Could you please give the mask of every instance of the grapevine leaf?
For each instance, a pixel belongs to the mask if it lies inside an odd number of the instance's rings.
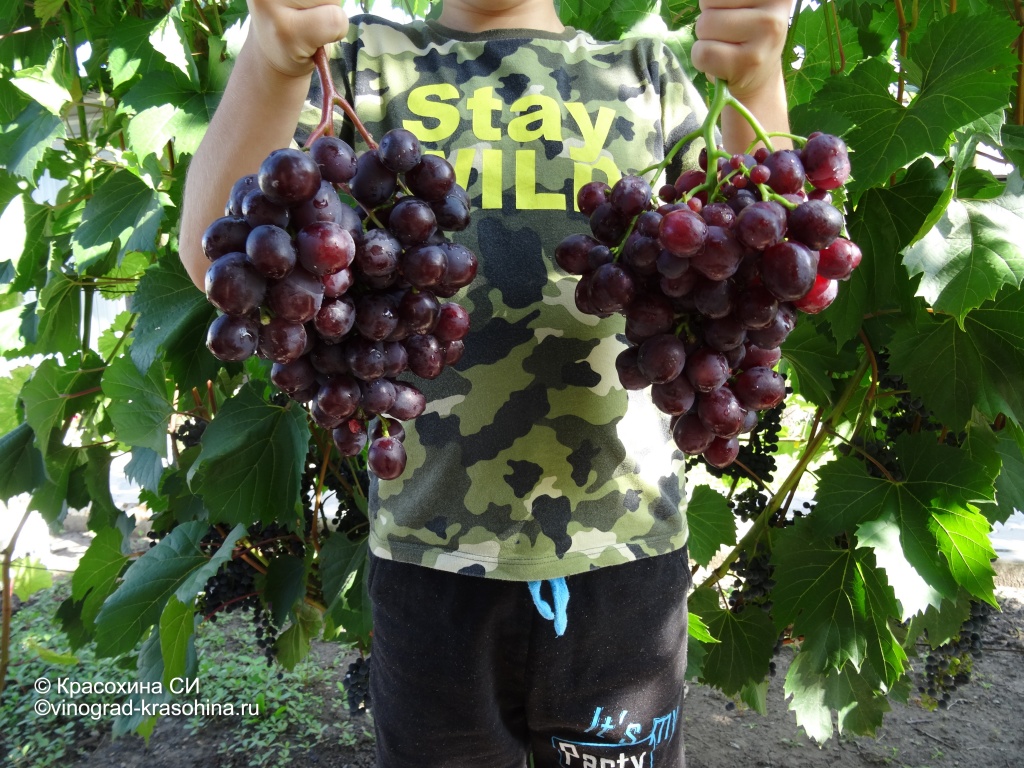
[[[822,672],[830,668],[840,669],[849,661],[859,670],[866,657],[868,637],[871,627],[867,614],[867,601],[863,582],[859,577],[851,550],[837,548],[833,543],[820,539],[808,538],[803,526],[795,526],[781,532],[773,543],[772,559],[775,566],[776,587],[773,592],[774,616],[777,628],[783,629],[792,623],[792,634],[806,636],[801,651],[808,656],[812,671]]]
[[[33,12],[43,25],[54,17],[60,11],[64,4],[65,0],[36,0],[33,4]]]
[[[861,524],[856,530],[858,546],[871,549],[880,568],[884,571],[888,583],[896,592],[900,608],[899,617],[904,620],[942,603],[944,599],[942,592],[930,585],[909,561],[900,541],[900,529],[894,514],[889,511],[878,518]]]
[[[948,642],[959,634],[963,624],[971,616],[971,596],[964,590],[960,590],[955,599],[943,600],[939,606],[930,606],[920,615],[913,618],[908,634],[908,638],[917,638],[923,633],[930,647],[934,649]]]
[[[784,686],[784,693],[790,700],[789,709],[795,713],[797,724],[802,727],[809,737],[820,743],[828,740],[833,734],[833,722],[830,709],[826,703],[825,678],[815,669],[806,654],[797,653],[790,663]]]
[[[141,683],[162,683],[163,678],[164,664],[158,627],[156,625],[140,646],[136,667],[136,679]],[[121,714],[113,720],[112,735],[116,737],[134,731],[148,738],[158,718],[155,714],[148,717],[143,716],[144,710],[142,706],[143,696],[142,692],[133,692],[126,698],[133,706],[124,708],[131,714]],[[170,703],[171,693],[168,687],[161,688],[159,693],[155,693],[151,685],[151,690],[145,694],[145,701],[149,706]],[[194,663],[194,655],[190,662]]]
[[[0,145],[0,162],[11,173],[26,179],[35,184],[35,172],[45,152],[58,141],[66,138],[66,128],[60,117],[49,113],[38,103],[32,102],[18,116],[14,123],[8,126],[4,136],[4,140]]]
[[[26,601],[35,593],[42,589],[46,589],[52,586],[52,574],[38,557],[26,556],[13,560],[11,564],[11,582],[13,591],[21,601]]]
[[[45,471],[42,455],[34,444],[35,435],[29,423],[22,423],[13,429],[0,437],[0,500],[5,501],[16,495],[31,491],[45,481]]]
[[[1017,423],[1024,421],[1024,389],[1019,385],[1024,378],[1024,292],[1007,288],[994,301],[986,303],[966,316],[962,327],[951,317],[934,316],[917,323],[907,321],[897,324],[895,335],[890,345],[890,367],[901,374],[914,392],[919,393],[925,404],[943,424],[956,431],[968,424],[975,407],[991,421],[1002,413]]]
[[[918,293],[937,311],[953,315],[962,324],[967,313],[994,298],[1003,285],[1018,286],[1024,277],[1024,249],[1020,235],[1024,228],[1024,182],[1016,172],[1010,178],[1002,196],[992,200],[952,200],[942,219],[919,241],[905,252],[904,261],[911,276],[923,274]]]
[[[1010,123],[1006,123],[1002,126],[1000,135],[1003,153],[1007,161],[1015,165],[1018,170],[1024,167],[1024,126],[1020,126]]]
[[[149,42],[149,37],[157,22],[152,19],[138,19],[131,15],[125,15],[111,31],[108,68],[115,91],[132,79],[138,72],[147,72],[149,77],[156,74],[157,66],[155,60],[157,55]]]
[[[833,34],[833,8],[825,3],[813,8],[805,6],[798,19],[793,20],[793,34],[790,43],[802,49],[803,55],[799,68],[792,68],[787,71],[787,83],[788,103],[793,106],[807,102],[820,90],[824,83],[839,67],[838,56],[830,38]],[[848,66],[863,57],[855,25],[845,18],[839,18],[839,29]]]
[[[58,43],[48,58],[46,64],[27,67],[16,71],[11,80],[12,84],[54,115],[59,117],[65,105],[73,99],[68,87],[69,83],[66,74],[68,65],[65,46]]]
[[[827,333],[820,332],[813,322],[800,322],[783,343],[782,353],[788,365],[798,378],[800,395],[816,405],[828,406],[832,401],[834,389],[833,374],[850,370],[856,366],[857,358],[853,353],[843,348],[839,349]]]
[[[768,614],[759,609],[749,609],[736,613],[721,608],[702,614],[709,632],[720,641],[709,648],[703,667],[703,681],[720,689],[727,695],[737,695],[749,682],[762,680],[766,675],[778,634]]]
[[[143,636],[146,629],[156,624],[169,598],[185,585],[195,573],[212,561],[200,548],[199,544],[209,527],[208,523],[197,521],[178,525],[154,547],[150,548],[129,567],[117,589],[106,599],[96,618],[96,653],[101,656],[114,656],[132,650]],[[195,591],[185,598],[194,597]]]
[[[126,465],[124,470],[126,477],[142,488],[157,491],[163,471],[163,460],[160,454],[148,448],[134,447],[131,452],[132,457]]]
[[[823,111],[840,112],[856,125],[847,136],[850,145],[858,148],[851,158],[853,173],[848,188],[854,198],[868,188],[879,186],[895,171],[927,153],[941,154],[950,135],[958,128],[1003,107],[1007,101],[1014,59],[1009,45],[1019,31],[1008,17],[951,15],[931,23],[923,37],[911,50],[911,59],[922,73],[919,91],[907,107],[898,104],[889,92],[889,84],[897,78],[889,62],[883,57],[867,59],[847,77],[828,80],[816,98]]]
[[[724,496],[707,485],[700,485],[695,488],[692,496],[687,504],[687,517],[689,524],[690,536],[688,542],[690,558],[701,566],[706,566],[723,545],[736,545],[736,527],[734,517]]]
[[[21,421],[22,416],[17,396],[34,369],[33,366],[25,365],[11,371],[5,376],[0,376],[0,434],[4,434],[15,429]]]
[[[271,612],[273,622],[279,626],[284,624],[292,609],[306,592],[306,574],[304,560],[293,555],[283,554],[276,557],[269,562],[266,573],[262,575],[256,585],[262,585],[263,600]]]
[[[45,458],[48,454],[50,433],[61,424],[66,417],[69,403],[75,403],[76,409],[84,409],[96,400],[96,391],[103,363],[93,352],[84,360],[71,362],[70,367],[64,368],[53,357],[43,360],[21,390],[21,397],[25,406],[26,420],[35,433],[37,446]]]
[[[203,435],[201,453],[189,473],[189,483],[203,498],[210,513],[211,522],[233,523],[259,521],[269,523],[277,519],[291,520],[299,498],[299,484],[309,440],[309,428],[302,409],[295,407],[282,408],[264,402],[252,384],[246,384],[239,393],[224,404]]]
[[[127,131],[130,146],[142,157],[152,153],[160,155],[168,141],[172,140],[176,159],[185,154],[193,155],[206,131],[219,99],[219,94],[197,92],[189,86],[181,85],[175,76],[168,72],[152,72],[133,86],[125,95],[123,107],[133,112]]]
[[[82,224],[72,235],[72,245],[76,264],[83,269],[105,253],[115,241],[119,244],[119,257],[129,250],[148,251],[153,249],[164,213],[158,193],[132,173],[121,169],[107,177],[86,205]]]
[[[145,375],[141,373],[129,357],[121,357],[114,360],[103,374],[102,385],[104,395],[112,399],[108,411],[114,424],[118,440],[129,445],[148,448],[162,457],[166,454],[167,436],[170,419],[174,411],[167,394],[167,384],[162,366],[153,365]]]
[[[768,679],[755,682],[751,682],[744,686],[740,693],[740,699],[753,710],[762,715],[767,715],[767,701]]]
[[[48,275],[46,284],[39,295],[39,303],[36,309],[38,320],[35,339],[34,351],[45,354],[57,352],[69,357],[80,349],[80,338],[81,290],[74,280],[63,273],[51,271]]]
[[[112,461],[112,455],[110,449],[100,446],[91,446],[84,449],[87,460],[87,466],[84,472],[84,481],[89,497],[89,511],[88,526],[91,531],[98,531],[115,526],[119,518],[123,516],[123,512],[115,505],[111,492],[110,472]]]
[[[867,550],[858,548],[854,553],[858,574],[864,585],[868,617],[874,627],[874,632],[868,634],[867,653],[867,663],[861,668],[861,673],[877,689],[881,687],[890,688],[903,676],[906,670],[907,655],[902,645],[889,626],[889,617],[899,615],[899,606],[892,589],[885,581],[883,572],[879,569],[876,557]]]
[[[717,643],[719,642],[710,632],[709,628],[697,614],[689,612],[687,622],[688,636],[700,643]]]
[[[155,50],[165,57],[168,63],[178,69],[187,76],[192,83],[198,84],[199,80],[198,72],[181,16],[180,6],[174,6],[156,25],[149,37],[149,41]]]
[[[284,631],[279,635],[274,646],[278,661],[288,670],[292,669],[309,654],[312,639],[318,635],[321,625],[321,617],[315,609],[304,603],[300,603],[296,620]]]
[[[198,340],[191,338],[189,333],[200,318],[205,325],[216,315],[213,308],[188,276],[178,258],[165,262],[159,262],[145,272],[133,297],[133,310],[140,315],[133,332],[134,340],[130,349],[130,356],[140,371],[147,373],[161,350],[166,351],[180,341],[195,347]]]
[[[245,527],[237,524],[224,538],[216,552],[184,579],[175,593],[176,597],[183,603],[190,603],[203,589],[208,580],[215,575],[223,564],[232,558],[237,541],[246,533]]]
[[[75,490],[72,480],[73,473],[81,466],[85,455],[81,449],[65,447],[61,442],[59,433],[54,433],[50,439],[44,464],[46,471],[46,479],[34,489],[28,507],[39,512],[53,529],[57,528],[56,524],[64,518]]]
[[[914,304],[915,281],[909,280],[899,254],[914,238],[947,187],[948,177],[944,171],[935,168],[929,160],[924,159],[911,166],[904,178],[895,187],[867,190],[848,220],[849,236],[863,251],[863,260],[848,281],[843,284],[836,299],[822,316],[830,325],[839,345],[857,336],[865,315],[895,308],[908,311]]]
[[[998,516],[992,522],[1005,523],[1013,512],[1024,510],[1024,433],[1018,425],[1008,424],[1000,434],[997,448],[1002,461],[1002,470],[996,482],[996,499],[998,503]]]
[[[890,711],[891,707],[885,695],[880,693],[861,673],[847,666],[842,670],[831,673],[828,677],[826,691],[826,704],[838,711],[838,725],[840,733],[850,732],[860,735],[874,735],[882,723],[884,714]]]
[[[953,577],[974,596],[984,600],[999,609],[994,594],[995,571],[990,563],[996,556],[989,540],[990,524],[976,508],[965,508],[951,505],[947,510],[935,509],[929,525],[938,543],[939,549],[948,561]]]
[[[356,573],[366,560],[368,547],[367,540],[353,541],[343,534],[336,532],[323,543],[318,556],[319,568],[324,600],[329,609],[343,599]]]
[[[172,679],[185,677],[189,652],[194,643],[195,617],[195,603],[194,598],[184,603],[172,594],[161,614],[159,633],[161,650],[164,666],[162,678],[164,685],[169,685]]]
[[[82,661],[79,657],[72,653],[59,653],[43,646],[36,639],[30,638],[25,643],[26,648],[36,655],[36,657],[48,664],[72,666],[79,665]]]
[[[82,621],[88,625],[93,623],[104,601],[115,589],[117,578],[130,560],[121,550],[124,537],[120,532],[112,527],[97,532],[72,576],[72,597],[77,601],[83,601],[81,615]]]

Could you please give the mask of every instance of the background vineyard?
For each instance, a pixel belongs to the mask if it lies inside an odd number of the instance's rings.
[[[846,208],[848,233],[864,249],[864,262],[826,313],[802,319],[784,346],[783,369],[808,418],[791,423],[788,458],[760,455],[755,477],[693,469],[690,554],[701,569],[690,607],[710,635],[690,639],[692,676],[762,709],[773,655],[783,643],[798,648],[784,685],[797,719],[810,735],[824,740],[834,726],[864,734],[876,730],[891,699],[911,696],[907,675],[918,639],[937,646],[953,638],[980,603],[994,604],[990,527],[1024,506],[1024,247],[1023,9],[1020,0],[828,1],[797,2],[785,56],[794,132],[829,131],[845,136],[854,154]],[[196,673],[195,638],[210,611],[211,577],[246,582],[246,603],[272,629],[278,663],[294,667],[318,636],[369,649],[369,620],[362,577],[366,559],[365,472],[359,462],[332,457],[328,435],[275,397],[264,362],[223,366],[202,344],[214,312],[178,264],[176,236],[185,169],[210,119],[244,35],[244,2],[0,2],[0,148],[0,351],[9,362],[0,381],[0,501],[28,493],[29,507],[58,529],[69,509],[88,508],[93,542],[72,579],[72,594],[55,616],[75,647],[118,658],[150,683]],[[662,35],[686,61],[696,3],[619,0],[601,4],[563,1],[562,20],[607,39],[631,34]],[[24,684],[8,666],[12,584],[24,598],[45,581],[34,562],[14,559],[18,532],[5,545],[0,685]],[[140,552],[128,544],[139,521],[114,505],[110,491],[112,466],[124,456],[128,478],[139,485],[160,543]],[[150,731],[153,720],[120,720],[118,730]],[[394,4],[418,16],[433,11],[426,2]],[[735,591],[735,559],[747,570]]]

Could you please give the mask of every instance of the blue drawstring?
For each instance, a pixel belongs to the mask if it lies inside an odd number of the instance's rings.
[[[567,605],[569,598],[568,586],[564,577],[547,580],[551,587],[554,605],[554,609],[542,598],[540,593],[542,581],[538,580],[528,582],[528,586],[535,605],[542,618],[554,621],[554,628],[557,636],[563,636],[567,626]]]

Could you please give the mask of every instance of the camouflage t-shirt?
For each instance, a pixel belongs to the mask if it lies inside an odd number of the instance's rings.
[[[471,228],[452,236],[479,255],[478,279],[453,299],[469,310],[472,324],[462,360],[433,381],[410,380],[429,398],[426,412],[405,427],[408,465],[400,479],[371,483],[371,549],[378,556],[467,574],[514,580],[550,579],[682,548],[687,538],[682,458],[668,439],[667,421],[650,403],[650,391],[626,392],[619,384],[613,361],[625,345],[622,316],[600,319],[579,313],[573,299],[577,280],[553,263],[553,248],[569,233],[589,231],[587,219],[576,210],[576,190],[592,179],[618,180],[619,174],[658,163],[673,140],[698,126],[705,107],[674,56],[658,41],[637,38],[605,44],[571,28],[560,34],[511,29],[469,35],[427,21],[401,25],[368,15],[353,17],[349,37],[331,50],[335,81],[374,137],[401,126],[451,162],[473,205]],[[306,133],[319,116],[309,108],[320,101],[316,82],[302,120]],[[348,125],[342,137],[356,140]]]

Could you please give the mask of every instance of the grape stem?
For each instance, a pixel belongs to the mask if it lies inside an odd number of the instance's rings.
[[[345,98],[338,93],[330,73],[329,62],[325,49],[320,46],[313,55],[313,59],[320,83],[322,96],[321,115],[320,121],[310,134],[306,141],[306,146],[310,146],[315,140],[325,135],[334,135],[334,116],[333,107],[338,106],[351,121],[368,146],[372,150],[377,148],[377,144],[358,117],[355,111]]]

